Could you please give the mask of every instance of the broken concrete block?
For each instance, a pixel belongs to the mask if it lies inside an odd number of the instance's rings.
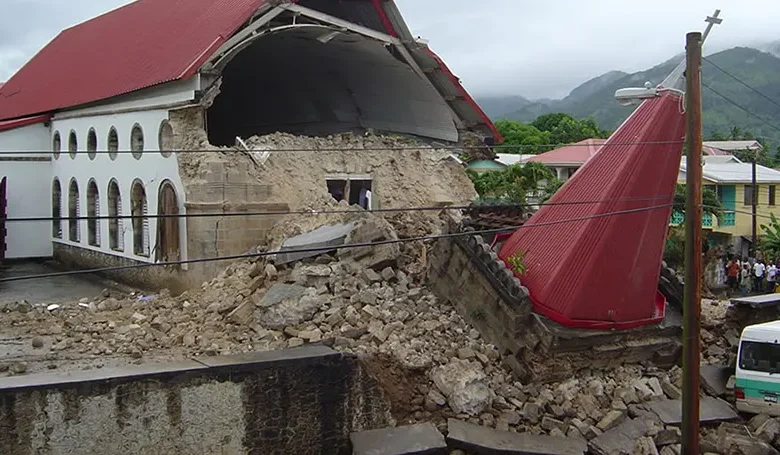
[[[647,426],[645,422],[639,419],[629,419],[624,421],[617,426],[591,440],[588,444],[590,451],[595,455],[606,455],[629,454],[633,453],[636,442],[639,438],[645,436],[647,430]]]
[[[541,455],[583,455],[587,450],[587,444],[581,438],[573,438],[525,434],[500,431],[467,423],[454,419],[448,419],[448,430],[447,441],[450,447],[463,450],[468,453],[477,454],[492,454],[496,453],[522,455],[536,454]]]
[[[660,455],[654,443],[652,438],[646,437],[640,437],[636,442],[634,449],[631,453],[634,455]]]
[[[253,302],[249,300],[244,300],[241,304],[229,313],[227,317],[229,321],[233,322],[235,324],[241,325],[249,323],[252,319],[255,310],[255,306]]]
[[[681,390],[670,382],[665,381],[661,382],[661,386],[664,392],[669,399],[676,400],[680,399],[682,396]]]
[[[626,418],[626,413],[622,411],[616,410],[611,410],[600,420],[596,426],[602,431],[607,431],[623,422]]]
[[[426,423],[413,425],[356,432],[350,435],[354,455],[436,455],[440,454],[445,455],[449,453],[444,437],[432,423]]]
[[[447,397],[449,406],[457,413],[462,413],[472,415],[477,415],[492,404],[495,394],[485,382],[486,376],[481,368],[476,368],[468,361],[453,360],[448,364],[435,369],[431,374],[431,378],[438,389]]]
[[[700,402],[700,422],[707,422],[731,420],[739,417],[730,404],[720,399],[706,396],[702,396]],[[682,419],[682,403],[678,400],[657,400],[646,404],[647,408],[658,416],[665,425],[677,425],[681,423]]]
[[[731,454],[772,455],[780,455],[780,453],[770,445],[760,439],[753,437],[747,430],[744,425],[726,423],[722,423],[718,430],[718,453],[727,454]]]
[[[702,365],[700,372],[701,382],[702,386],[707,393],[714,396],[721,396],[727,394],[727,383],[730,377],[733,373],[734,369],[721,365]]]

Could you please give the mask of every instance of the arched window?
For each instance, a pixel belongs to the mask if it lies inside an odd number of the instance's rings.
[[[62,210],[61,206],[62,202],[61,185],[58,179],[54,178],[52,186],[52,234],[54,238],[62,238],[62,224],[61,222]]]
[[[144,141],[143,130],[139,124],[135,124],[132,129],[131,136],[131,146],[132,156],[136,159],[140,159],[143,153],[144,147]]]
[[[94,128],[90,128],[87,138],[87,144],[88,156],[90,160],[94,160],[96,156],[97,144],[97,137]]]
[[[116,180],[112,179],[108,186],[107,195],[108,199],[109,233],[109,246],[112,250],[119,251],[124,251],[123,225],[122,220],[118,218],[122,213],[122,206],[120,190]]]
[[[96,183],[94,179],[91,179],[88,185],[87,194],[87,215],[88,219],[87,223],[88,229],[88,244],[94,246],[100,246],[100,221],[94,218],[100,216],[99,203],[99,191]]]
[[[80,215],[79,196],[79,190],[77,182],[75,178],[70,180],[69,191],[69,202],[68,206],[69,212],[69,240],[75,242],[80,242],[80,237],[79,220],[77,219]]]
[[[69,154],[71,158],[75,158],[78,150],[78,144],[77,137],[75,131],[71,130],[69,137]]]
[[[59,131],[55,131],[53,138],[53,142],[52,146],[54,159],[59,159],[61,152],[62,143],[61,142],[61,137]]]
[[[143,184],[140,180],[135,180],[132,186],[131,193],[131,199],[133,235],[133,250],[136,255],[149,257],[149,237],[148,210],[146,193]]]
[[[180,260],[179,217],[167,217],[158,218],[157,225],[157,238],[155,250],[155,258],[157,262],[174,262]],[[170,181],[164,181],[160,186],[158,198],[158,215],[178,215],[179,211],[178,204],[178,200],[174,186]]]
[[[109,157],[112,161],[117,158],[119,143],[118,139],[118,135],[116,129],[112,126],[109,131],[107,138],[107,148],[109,153]]]
[[[170,156],[173,149],[174,133],[171,125],[167,120],[163,120],[160,126],[158,141],[160,153],[166,158]]]

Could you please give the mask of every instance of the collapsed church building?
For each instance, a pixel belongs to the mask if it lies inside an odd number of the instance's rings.
[[[274,0],[188,1],[140,0],[63,31],[0,88],[0,166],[8,214],[5,258],[50,257],[83,268],[180,261],[244,253],[265,242],[267,233],[285,212],[318,207],[313,202],[343,200],[370,209],[467,203],[475,196],[468,178],[449,152],[435,147],[457,144],[467,130],[489,140],[500,140],[499,133],[445,64],[422,40],[413,38],[394,1]],[[118,271],[121,280],[147,287],[165,286],[171,277],[155,266]],[[203,282],[223,265],[199,262],[167,271],[191,284]],[[13,219],[53,217],[53,221],[13,221]]]

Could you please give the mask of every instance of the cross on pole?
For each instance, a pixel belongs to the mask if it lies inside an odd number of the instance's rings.
[[[719,18],[721,10],[717,9],[712,16],[708,16],[705,20],[708,24],[703,34],[702,39],[702,44],[705,42],[709,34],[714,26],[722,23],[723,19]]]

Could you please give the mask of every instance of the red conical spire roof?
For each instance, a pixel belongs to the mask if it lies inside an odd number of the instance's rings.
[[[608,329],[624,329],[661,321],[663,317],[665,300],[657,290],[662,257],[679,169],[685,131],[685,118],[681,96],[677,92],[664,91],[660,96],[645,100],[589,161],[528,221],[506,241],[498,255],[505,261],[519,251],[523,252],[527,272],[519,278],[529,290],[536,312],[566,326]]]

